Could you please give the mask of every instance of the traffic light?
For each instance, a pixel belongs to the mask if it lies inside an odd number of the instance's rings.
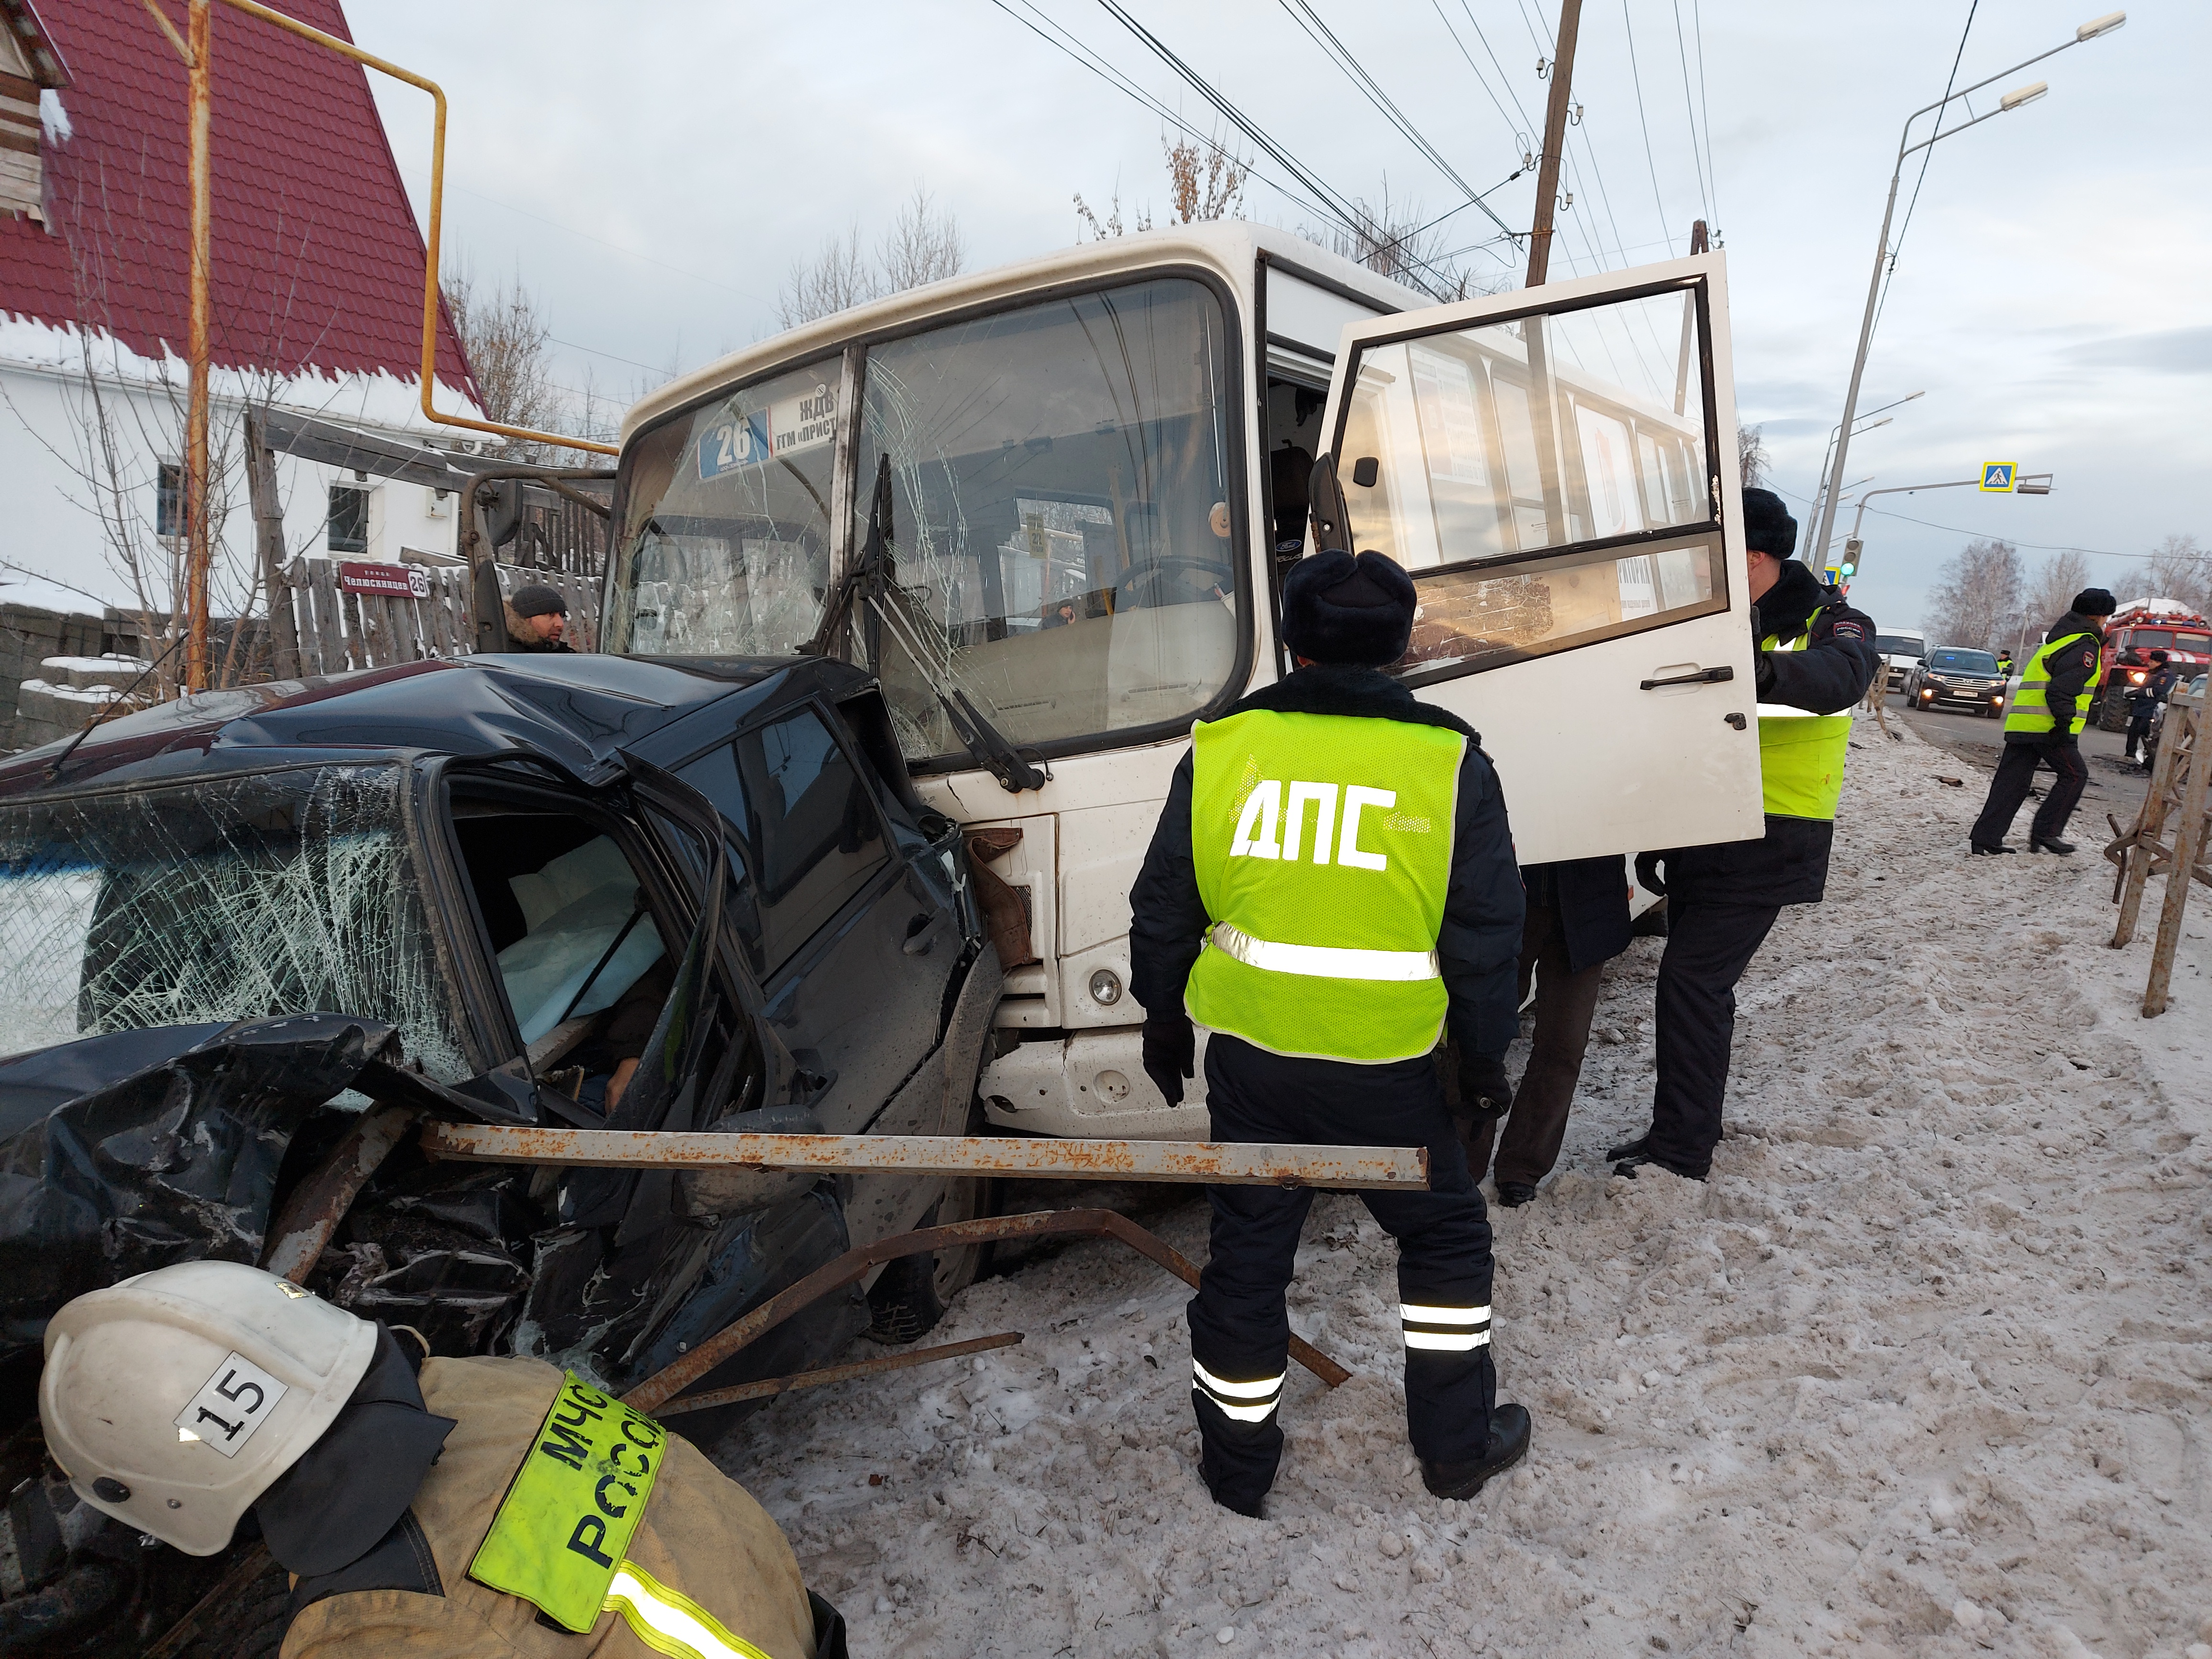
[[[1860,562],[1863,543],[1858,538],[1846,538],[1843,557],[1838,568],[1840,580],[1847,582],[1855,575]]]

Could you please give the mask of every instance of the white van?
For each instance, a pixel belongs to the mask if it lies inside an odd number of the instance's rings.
[[[1923,634],[1909,631],[1887,631],[1877,633],[1876,646],[1885,664],[1885,691],[1893,693],[1903,691],[1913,673],[1924,660],[1928,651]]]
[[[1235,221],[1102,240],[890,297],[766,340],[654,392],[625,419],[605,608],[606,650],[710,659],[830,648],[879,675],[921,798],[963,825],[1009,973],[981,1090],[994,1122],[1047,1134],[1190,1138],[1206,1132],[1203,1082],[1170,1109],[1140,1068],[1141,1010],[1129,996],[1128,894],[1191,726],[1291,668],[1275,629],[1282,570],[1316,546],[1305,496],[1315,457],[1333,461],[1353,544],[1388,553],[1415,575],[1423,601],[1411,651],[1391,672],[1478,728],[1502,775],[1519,855],[1528,863],[1754,837],[1763,828],[1723,255],[1716,254],[1444,306],[1285,233]]]

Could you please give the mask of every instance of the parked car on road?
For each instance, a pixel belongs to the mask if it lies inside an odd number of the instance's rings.
[[[1902,688],[1910,705],[1920,708],[1953,708],[1996,719],[2004,707],[2008,683],[1992,652],[1958,647],[1939,647],[1929,652],[1909,673]]]

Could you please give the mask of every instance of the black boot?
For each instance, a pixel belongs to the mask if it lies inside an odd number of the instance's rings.
[[[1990,855],[2014,854],[2019,850],[2002,844],[1987,844],[1969,842],[1972,854],[1977,855]]]
[[[1483,1455],[1473,1462],[1450,1465],[1422,1461],[1421,1468],[1425,1486],[1433,1496],[1451,1500],[1468,1500],[1480,1493],[1489,1478],[1512,1467],[1528,1453],[1533,1425],[1528,1410],[1516,1403],[1495,1406],[1491,1415],[1488,1444]]]
[[[2040,853],[2048,853],[2063,855],[2071,854],[2075,849],[2075,844],[2051,837],[2031,837],[2032,850]]]
[[[1528,1204],[1535,1197],[1537,1189],[1534,1185],[1522,1182],[1500,1181],[1496,1184],[1497,1201],[1501,1207],[1516,1207]]]
[[[1645,1152],[1632,1155],[1615,1164],[1613,1173],[1635,1180],[1639,1168],[1648,1166],[1666,1170],[1684,1178],[1703,1182],[1708,1178],[1705,1174],[1690,1172]]]
[[[1607,1161],[1612,1162],[1646,1155],[1649,1146],[1649,1131],[1629,1142],[1608,1149],[1605,1155]]]

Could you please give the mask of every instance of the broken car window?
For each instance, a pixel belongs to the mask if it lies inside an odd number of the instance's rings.
[[[407,1054],[442,1081],[469,1076],[451,990],[437,965],[404,828],[405,769],[380,765],[307,768],[13,802],[0,807],[0,952],[15,990],[0,1006],[0,1053],[17,1053],[98,1032],[326,1010],[386,1021],[401,1030]]]
[[[812,638],[820,623],[829,569],[829,514],[836,426],[838,362],[832,359],[738,391],[665,422],[641,439],[625,456],[624,507],[606,649],[640,654],[763,656],[787,654]]]
[[[892,485],[884,605],[898,611],[890,626],[863,611],[861,627],[908,757],[940,765],[973,764],[939,703],[939,691],[960,689],[1012,744],[1044,745],[1189,719],[1224,686],[1238,661],[1237,574],[1224,392],[1224,319],[1214,292],[1194,280],[1145,282],[977,319],[869,349],[854,496],[862,536],[885,457]]]

